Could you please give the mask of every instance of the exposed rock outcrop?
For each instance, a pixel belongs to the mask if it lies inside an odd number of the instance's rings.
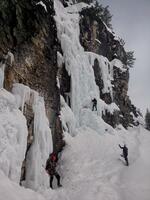
[[[112,115],[111,113],[107,112],[103,115],[103,119],[108,123],[114,127],[120,123],[126,128],[131,125],[138,125],[134,121],[133,114],[136,118],[139,114],[136,109],[136,108],[131,102],[127,94],[128,89],[129,75],[129,70],[127,66],[126,67],[127,61],[127,57],[121,39],[117,38],[117,37],[104,23],[99,16],[94,13],[94,7],[83,9],[80,13],[81,18],[80,21],[80,39],[81,43],[86,51],[91,51],[100,55],[107,57],[109,61],[111,61],[116,58],[117,58],[123,62],[125,71],[123,72],[119,69],[117,67],[113,66],[114,81],[112,82],[113,86],[113,101],[109,93],[102,93],[103,85],[103,81],[100,75],[101,73],[97,61],[95,60],[93,68],[94,70],[96,84],[97,84],[100,90],[100,98],[104,100],[108,104],[112,103],[112,101],[116,103],[116,105],[120,108],[120,112],[116,112]]]

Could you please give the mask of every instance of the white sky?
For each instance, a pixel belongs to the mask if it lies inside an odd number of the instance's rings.
[[[136,59],[136,61],[133,69],[130,70],[129,94],[132,101],[143,113],[146,108],[150,108],[150,77],[149,79],[150,73],[150,17],[150,0],[100,0],[98,1],[104,5],[109,5],[110,11],[113,16],[112,23],[115,33],[122,37],[126,41],[125,50],[134,50]]]

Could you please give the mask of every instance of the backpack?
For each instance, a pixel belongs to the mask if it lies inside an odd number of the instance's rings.
[[[56,171],[55,167],[56,169],[56,162],[51,160],[50,158],[49,158],[46,163],[46,167],[45,168],[47,172],[48,170],[49,175],[54,175]]]
[[[50,156],[50,160],[53,161],[57,162],[58,160],[58,158],[56,154],[55,153],[51,153]]]

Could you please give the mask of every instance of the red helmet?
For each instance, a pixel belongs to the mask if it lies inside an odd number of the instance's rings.
[[[53,161],[56,161],[57,157],[56,159],[56,154],[55,153],[51,153],[50,155],[50,159]]]

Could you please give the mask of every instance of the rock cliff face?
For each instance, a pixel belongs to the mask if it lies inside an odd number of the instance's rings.
[[[67,104],[71,107],[72,80],[74,74],[71,76],[67,70],[65,64],[62,49],[57,37],[57,32],[58,32],[54,18],[55,13],[53,0],[44,0],[40,1],[36,0],[0,0],[0,68],[5,65],[4,88],[11,92],[14,83],[21,83],[28,86],[39,93],[44,98],[47,116],[49,120],[49,125],[52,132],[54,151],[59,152],[61,151],[64,145],[62,125],[60,118],[60,95],[63,96]],[[110,113],[107,109],[101,114],[104,121],[114,127],[119,124],[121,124],[126,128],[132,125],[138,125],[138,122],[133,119],[139,115],[139,114],[127,95],[129,76],[129,70],[127,66],[127,57],[123,46],[120,40],[116,36],[103,22],[96,14],[93,7],[89,7],[83,9],[80,13],[80,42],[85,51],[89,51],[105,57],[111,62],[107,62],[109,72],[113,68],[113,80],[111,80],[112,90],[108,88],[107,93],[103,91],[105,84],[102,74],[100,64],[96,57],[94,57],[93,71],[90,64],[90,69],[94,74],[93,78],[92,87],[97,89],[97,96],[110,106],[114,102],[120,109]],[[34,133],[33,129],[34,125],[34,114],[32,108],[29,104],[25,104],[24,113],[27,120],[28,133],[26,157],[22,165],[21,181],[26,179],[26,158],[34,139]],[[115,63],[116,57],[123,62],[123,70],[118,68]],[[88,103],[85,102],[81,107],[90,108],[91,101],[89,97]],[[62,3],[67,7],[69,1],[61,0]],[[72,34],[74,32],[69,32],[66,24],[63,30]],[[84,84],[80,84],[83,93],[85,81]],[[74,45],[71,49],[76,56],[76,51],[73,51]],[[75,64],[71,61],[71,65],[75,65],[74,67],[80,63]],[[74,97],[76,96],[77,91],[81,90],[75,90]],[[74,113],[68,109],[74,118]],[[10,58],[12,54],[14,56],[14,60]],[[63,17],[61,17],[62,23],[64,25]],[[60,65],[58,56],[62,61]],[[76,108],[80,101],[77,101]],[[85,53],[82,48],[81,53]],[[81,78],[85,78],[86,74],[85,74]],[[68,15],[67,14],[66,21],[68,20]],[[103,58],[104,62],[108,60]],[[77,85],[75,81],[73,85]],[[80,49],[80,44],[78,49]],[[95,87],[93,87],[93,82]],[[69,131],[69,126],[67,128]]]
[[[102,55],[108,58],[109,62],[116,58],[123,62],[125,71],[123,72],[114,65],[113,68],[113,75],[114,81],[112,81],[113,87],[113,100],[108,92],[103,94],[102,90],[103,88],[103,81],[99,71],[98,62],[95,60],[93,68],[94,71],[96,84],[98,85],[100,92],[100,98],[104,100],[108,104],[112,103],[112,101],[116,103],[116,105],[120,108],[120,112],[115,112],[113,115],[107,112],[103,115],[103,119],[108,123],[114,127],[118,124],[122,124],[126,128],[131,125],[137,125],[138,123],[134,121],[134,115],[136,118],[139,114],[134,106],[131,102],[127,94],[128,89],[129,75],[129,70],[127,66],[127,57],[122,42],[104,23],[95,13],[93,7],[87,8],[81,11],[80,16],[80,39],[81,43],[86,51],[91,51],[98,54]]]
[[[64,144],[62,138],[62,129],[60,120],[59,116],[60,106],[60,92],[56,82],[58,68],[57,65],[57,51],[61,49],[57,39],[57,34],[56,25],[53,17],[55,13],[53,6],[53,1],[45,0],[44,2],[46,6],[45,8],[40,4],[36,3],[40,1],[33,1],[29,0],[25,1],[21,0],[14,0],[6,1],[2,0],[0,3],[0,56],[1,62],[5,62],[5,56],[9,50],[12,52],[15,60],[11,66],[10,66],[8,62],[6,64],[4,86],[7,90],[11,90],[14,82],[22,83],[28,86],[38,92],[44,97],[47,115],[49,119],[50,125],[52,131],[54,143],[54,150],[59,151],[61,150]],[[31,107],[27,105],[24,113],[27,118],[27,121],[30,135],[33,135],[32,131],[33,125],[33,113]],[[30,146],[32,142],[29,138],[28,141],[28,146]]]
[[[70,99],[71,85],[70,75],[68,73],[65,68],[65,64],[62,64],[62,68],[58,70],[57,56],[60,51],[63,55],[57,36],[57,30],[54,18],[55,12],[53,2],[52,0],[43,0],[44,5],[38,1],[26,0],[8,0],[10,1],[1,0],[0,5],[0,62],[6,64],[4,82],[4,86],[7,90],[11,91],[14,83],[21,83],[26,85],[38,92],[44,97],[47,115],[52,132],[54,145],[54,150],[58,152],[61,151],[64,144],[62,126],[59,116],[60,110],[60,94],[63,95],[69,106],[71,105]],[[123,71],[113,65],[113,96],[109,93],[102,93],[104,85],[99,66],[99,62],[95,59],[93,67],[96,83],[99,88],[100,94],[100,98],[105,101],[106,104],[116,103],[120,110],[113,113],[105,112],[102,117],[109,124],[114,127],[121,123],[126,128],[131,125],[137,125],[134,120],[134,115],[136,118],[139,114],[127,95],[129,76],[129,71],[126,65],[127,61],[126,53],[120,40],[118,40],[113,32],[105,25],[101,19],[94,14],[94,8],[85,8],[80,13],[80,41],[85,50],[107,57],[110,62],[116,58],[122,61],[125,70]],[[28,151],[34,138],[33,129],[33,110],[29,105],[25,105],[25,109],[24,114],[27,118],[28,130],[28,142],[27,151]],[[12,63],[5,59],[8,52],[14,53],[14,62]],[[58,88],[57,77],[59,77],[60,89]],[[63,2],[67,7],[67,4],[64,0]],[[24,173],[21,178],[24,179]]]

